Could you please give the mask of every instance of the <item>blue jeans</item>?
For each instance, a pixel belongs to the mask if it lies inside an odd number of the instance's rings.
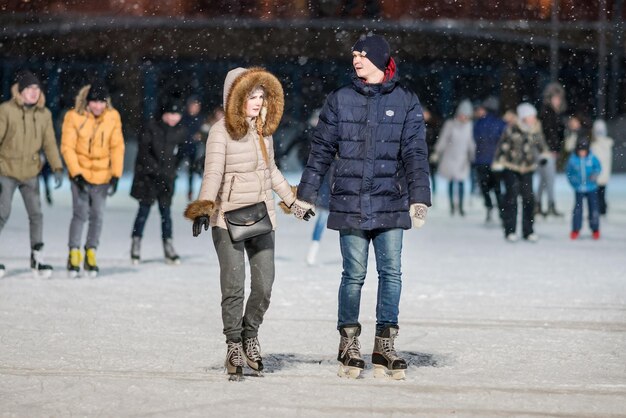
[[[376,265],[378,273],[378,287],[376,311],[376,330],[379,334],[386,326],[398,324],[399,304],[402,286],[401,275],[401,260],[403,229],[381,229],[369,231],[350,229],[340,231],[340,246],[343,259],[343,269],[341,283],[339,288],[338,321],[338,328],[351,325],[357,325],[359,316],[361,295],[361,291],[366,275],[370,240],[373,243],[376,259]]]
[[[326,223],[330,212],[326,209],[318,208],[316,216],[317,219],[315,225],[312,238],[313,241],[320,241],[324,231],[326,227]]]
[[[599,216],[598,195],[596,190],[591,192],[576,192],[575,197],[576,199],[573,214],[572,231],[580,231],[582,226],[583,206],[583,201],[586,197],[588,205],[588,216],[590,229],[595,232],[599,230]]]
[[[172,238],[172,223],[170,206],[159,200],[158,202],[158,206],[161,216],[161,226],[162,238],[163,240]],[[142,237],[143,233],[152,205],[144,203],[140,203],[138,212],[134,224],[132,234],[133,237]]]

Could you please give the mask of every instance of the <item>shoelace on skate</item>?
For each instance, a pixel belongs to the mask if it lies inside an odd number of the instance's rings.
[[[343,337],[342,338],[347,340],[346,346],[342,352],[342,357],[345,357],[348,352],[351,358],[361,358],[360,349],[360,341],[354,336],[349,338]]]
[[[245,349],[246,354],[249,359],[256,361],[261,360],[260,349],[260,345],[256,337],[252,338],[246,338],[244,343]]]
[[[392,338],[381,338],[383,354],[389,359],[391,360],[395,360],[399,358],[399,357],[396,352],[394,346],[394,339]]]
[[[244,366],[243,351],[241,343],[228,342],[227,358],[228,360],[233,366]]]

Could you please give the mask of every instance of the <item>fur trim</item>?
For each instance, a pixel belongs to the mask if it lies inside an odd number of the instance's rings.
[[[229,134],[234,140],[238,140],[245,136],[249,129],[249,124],[247,120],[244,107],[249,93],[257,86],[262,86],[265,92],[265,97],[263,105],[262,114],[267,114],[263,124],[262,132],[263,136],[270,136],[275,132],[281,120],[284,108],[284,95],[282,86],[280,82],[275,76],[264,69],[259,67],[252,67],[241,74],[233,81],[232,86],[229,91],[225,103],[225,125]]]
[[[75,99],[75,109],[78,113],[82,115],[85,113],[87,105],[87,96],[91,85],[84,85],[79,91]],[[109,97],[106,101],[108,109],[113,109],[112,103]]]
[[[16,83],[12,85],[11,90],[12,97],[19,106],[23,106],[23,101],[21,95],[19,91],[18,83]],[[38,108],[43,109],[45,106],[45,96],[42,89],[40,96],[36,104],[34,105]]]
[[[215,211],[215,204],[213,201],[205,200],[196,200],[196,201],[189,203],[187,207],[184,212],[184,217],[192,221],[194,221],[197,217],[202,216],[206,216],[211,217]]]
[[[291,207],[287,205],[284,201],[279,202],[279,206],[283,211],[286,214],[291,214],[292,212]],[[291,188],[291,190],[294,196],[297,196],[297,186],[290,186]]]

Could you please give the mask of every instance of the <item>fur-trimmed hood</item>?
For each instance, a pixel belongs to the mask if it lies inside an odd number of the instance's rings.
[[[85,113],[87,105],[87,96],[91,85],[84,85],[79,91],[75,99],[75,110],[81,115]],[[112,103],[110,98],[107,98],[106,102],[107,104],[107,109],[113,109]]]
[[[11,90],[12,98],[18,105],[19,106],[23,106],[24,104],[21,95],[19,91],[18,83],[16,83],[12,85]],[[37,108],[42,109],[45,107],[45,96],[43,92],[44,91],[41,91],[39,99],[35,105]]]
[[[245,136],[249,130],[250,126],[245,114],[245,103],[250,93],[255,87],[260,86],[264,89],[265,97],[260,116],[263,120],[262,131],[263,136],[270,136],[275,132],[281,120],[284,108],[284,95],[281,83],[275,76],[264,69],[259,67],[253,67],[248,69],[238,68],[232,70],[227,74],[224,85],[225,126],[232,139],[238,140]]]

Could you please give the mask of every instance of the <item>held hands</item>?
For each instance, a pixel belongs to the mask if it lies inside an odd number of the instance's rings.
[[[313,210],[313,205],[307,202],[302,201],[298,199],[293,203],[291,210],[296,218],[302,220],[307,221],[312,217],[310,216],[315,216],[315,212]]]
[[[84,192],[89,184],[81,174],[79,174],[71,178],[71,181],[73,181],[81,192]]]
[[[118,185],[119,178],[114,176],[110,179],[109,186],[107,193],[108,196],[112,196],[116,193]]]
[[[55,189],[59,189],[61,186],[63,182],[63,172],[61,171],[57,171],[53,173],[55,184]]]
[[[410,206],[410,215],[412,222],[413,228],[421,228],[425,223],[427,213],[427,209],[428,209],[426,205],[421,203],[415,203]]]
[[[192,228],[193,236],[196,237],[200,235],[203,225],[205,231],[208,230],[210,223],[209,218],[210,217],[206,215],[203,215],[199,216],[194,219]]]

